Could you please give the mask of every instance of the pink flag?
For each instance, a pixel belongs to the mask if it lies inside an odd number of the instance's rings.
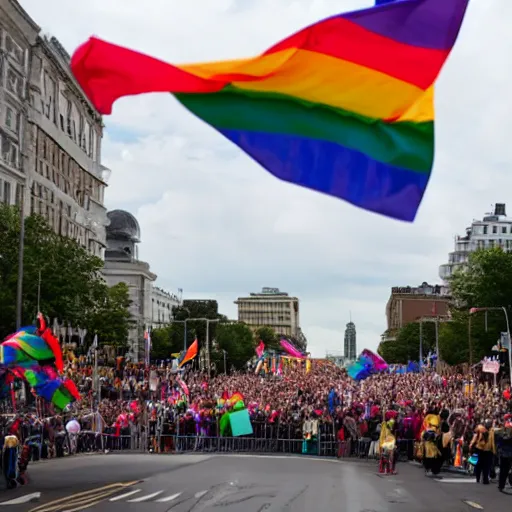
[[[260,340],[260,342],[258,346],[256,348],[256,354],[258,358],[258,359],[262,357],[265,349],[265,345],[264,345],[263,341]]]

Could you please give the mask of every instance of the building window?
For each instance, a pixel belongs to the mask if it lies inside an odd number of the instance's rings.
[[[25,56],[23,49],[14,41],[10,35],[6,35],[5,40],[5,48],[6,52],[15,62],[21,66],[24,66]]]
[[[5,112],[5,126],[13,132],[18,133],[19,125],[19,121],[20,117],[18,112],[10,106],[7,106]]]
[[[506,234],[507,232],[507,228],[508,227],[504,226],[502,228],[502,234]]]
[[[492,230],[493,234],[497,234],[498,230],[497,226],[493,226]]]
[[[483,234],[488,234],[488,227],[489,226],[485,225],[483,227]]]
[[[2,137],[0,141],[1,145],[0,147],[1,151],[1,156],[2,160],[13,167],[18,167],[18,147],[6,137]]]
[[[11,203],[11,183],[7,181],[4,181],[3,186],[3,202],[10,205]]]
[[[17,97],[21,99],[23,98],[23,78],[17,73],[13,69],[9,68],[7,72],[7,87],[6,87],[9,92],[13,94]]]

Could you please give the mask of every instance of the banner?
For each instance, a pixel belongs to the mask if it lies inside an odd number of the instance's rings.
[[[495,360],[484,360],[482,363],[482,371],[486,373],[497,374],[499,373],[500,369],[500,362]]]

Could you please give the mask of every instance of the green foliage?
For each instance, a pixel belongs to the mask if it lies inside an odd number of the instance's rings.
[[[387,341],[383,342],[379,345],[378,352],[385,360],[388,364],[406,364],[410,361],[418,361],[419,357],[420,327],[419,323],[412,322],[407,324],[396,333],[396,339],[393,341]],[[423,351],[424,358],[428,354],[429,350],[435,349],[435,327],[432,322],[423,323],[422,331]]]
[[[450,280],[453,302],[451,310],[453,318],[450,326],[443,329],[443,334],[440,340],[441,355],[443,359],[455,361],[468,361],[469,357],[468,320],[469,309],[473,307],[506,307],[510,316],[511,312],[512,290],[512,253],[505,252],[500,248],[479,250],[470,254],[467,269],[456,271]],[[483,357],[489,354],[492,347],[500,337],[500,333],[506,331],[506,321],[502,310],[476,313],[471,316],[471,341],[473,353],[473,363],[480,361]]]
[[[226,364],[228,371],[233,365],[237,370],[244,368],[248,360],[254,356],[254,342],[253,333],[249,327],[243,323],[234,322],[219,324],[217,329],[216,344],[218,348],[213,359],[219,372],[224,370],[223,353],[224,349],[226,352]]]
[[[174,319],[180,321],[187,319],[204,318],[213,320],[222,317],[218,312],[218,304],[216,300],[184,300],[182,306],[174,307],[173,310]],[[205,343],[207,326],[205,320],[193,321],[187,321],[187,329],[193,331],[198,339],[200,346]],[[209,328],[209,340],[215,339],[217,326],[216,323],[210,323]]]
[[[255,345],[259,344],[260,340],[263,341],[266,350],[280,350],[279,338],[275,331],[272,327],[267,326],[263,326],[255,329],[254,335]]]
[[[88,315],[85,318],[85,326],[90,333],[96,333],[98,336],[98,340],[101,345],[107,344],[120,348],[127,348],[127,341],[129,330],[133,323],[129,310],[131,303],[129,296],[129,289],[126,283],[121,282],[116,285],[109,288],[106,285],[98,287],[95,303]]]
[[[102,260],[89,254],[76,241],[57,235],[41,216],[33,215],[25,219],[25,234],[23,296],[22,325],[33,323],[37,312],[38,289],[40,284],[40,310],[51,319],[56,318],[88,329],[90,340],[98,330],[98,336],[103,343],[109,338],[113,343],[122,344],[126,338],[129,317],[127,309],[129,302],[125,288],[119,285],[109,290],[101,276]],[[15,330],[20,221],[19,209],[0,204],[0,312],[0,336],[7,335]]]
[[[171,358],[172,354],[180,352],[184,350],[184,324],[176,323],[172,323],[167,326],[153,330],[151,336],[152,341],[151,358],[154,360],[165,360]],[[195,330],[187,328],[187,347],[189,347],[194,340],[195,336]]]

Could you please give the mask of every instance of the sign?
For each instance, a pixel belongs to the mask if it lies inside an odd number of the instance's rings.
[[[393,287],[392,289],[392,293],[395,294],[409,294],[413,293],[413,290],[410,288],[412,287]]]
[[[500,370],[500,363],[499,361],[491,360],[484,360],[482,363],[482,369],[484,373],[498,374]]]
[[[502,332],[501,335],[500,343],[502,347],[508,350],[510,347],[510,341],[508,337],[508,333],[506,332]]]

